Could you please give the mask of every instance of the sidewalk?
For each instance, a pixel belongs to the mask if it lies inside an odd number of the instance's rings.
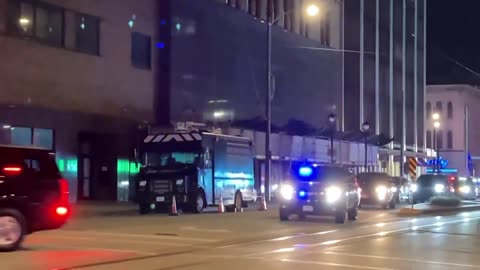
[[[400,209],[398,214],[402,216],[410,216],[425,215],[439,213],[449,213],[454,212],[471,211],[475,211],[480,210],[480,203],[473,201],[463,201],[461,205],[456,207],[440,206],[430,205],[429,203],[415,204],[412,209],[412,205]]]

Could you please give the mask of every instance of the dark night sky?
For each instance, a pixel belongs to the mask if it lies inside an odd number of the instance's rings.
[[[460,83],[480,85],[480,77],[453,62],[457,61],[474,71],[480,73],[480,0],[428,0],[427,13],[428,11],[427,32],[428,37],[427,46],[428,63],[427,68],[427,79],[429,84],[447,84]]]

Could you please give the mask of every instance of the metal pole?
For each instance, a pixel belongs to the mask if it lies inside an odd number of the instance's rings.
[[[376,14],[375,47],[375,133],[380,135],[380,25],[380,0],[376,0]]]
[[[366,131],[365,134],[365,166],[364,164],[365,168],[365,172],[368,172],[368,146],[367,141],[368,143],[368,137]]]
[[[406,143],[406,0],[403,0],[403,4],[402,35],[402,122],[401,155],[401,159],[400,163],[401,171],[401,176],[404,176],[404,171],[405,164],[404,160],[405,152],[404,154]]]
[[[265,197],[268,202],[270,199],[270,194],[269,187],[270,183],[271,167],[271,152],[270,147],[271,125],[271,69],[272,47],[272,32],[271,34],[272,26],[272,19],[271,4],[271,0],[267,0],[267,58],[266,69],[267,82],[265,102],[266,116],[267,128],[266,126],[265,147],[265,183],[264,181],[265,189]]]
[[[364,114],[364,0],[360,0],[360,71],[359,69],[360,77],[359,82],[360,80],[360,98],[359,102],[360,102],[359,106],[360,110],[360,124],[364,122],[365,115]]]
[[[434,128],[433,131],[433,150],[434,148],[436,152],[437,150],[437,143],[436,128]],[[438,157],[438,153],[436,153],[434,168],[434,173],[436,173],[437,169]]]
[[[418,1],[416,0],[414,2],[414,147],[416,154],[418,151],[418,119],[421,119],[418,114],[418,77]]]
[[[330,163],[333,164],[334,162],[334,135],[335,131],[332,126],[330,140]]]
[[[394,99],[394,62],[393,64],[394,58],[394,25],[393,21],[394,11],[394,5],[393,0],[390,0],[390,22],[389,45],[389,130],[390,138],[394,138],[394,107],[393,103]],[[389,155],[389,165],[390,173],[394,174],[394,154]],[[392,141],[390,145],[390,149],[394,151],[394,141]]]

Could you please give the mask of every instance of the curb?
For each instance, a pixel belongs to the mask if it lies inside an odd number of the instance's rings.
[[[480,210],[480,205],[471,205],[469,206],[456,207],[425,209],[420,209],[402,208],[399,210],[398,215],[403,216],[412,216],[425,215],[437,213],[450,213],[455,212],[472,211],[476,211]]]

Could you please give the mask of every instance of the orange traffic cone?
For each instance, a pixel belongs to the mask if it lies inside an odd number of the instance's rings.
[[[223,197],[224,196],[220,195],[218,207],[218,213],[224,213],[225,211],[225,209],[223,201]]]
[[[261,211],[265,211],[267,210],[267,206],[264,194],[262,194],[261,197],[259,206],[258,210]]]
[[[174,195],[172,198],[172,203],[171,210],[169,214],[171,216],[177,216],[179,215],[177,210],[176,199]]]

